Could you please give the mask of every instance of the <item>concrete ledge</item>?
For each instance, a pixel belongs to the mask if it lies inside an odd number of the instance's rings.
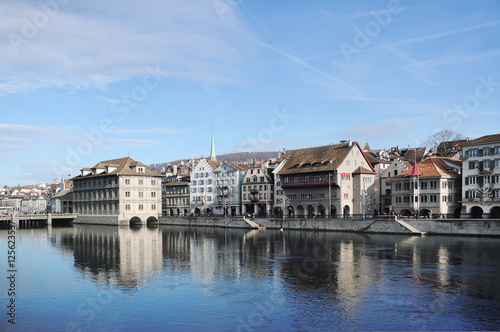
[[[420,233],[414,233],[397,222],[391,217],[360,220],[352,219],[287,219],[283,221],[282,219],[254,219],[258,224],[269,229],[328,231],[366,233],[400,234],[415,235],[420,235]],[[431,219],[405,219],[405,222],[422,232],[428,235],[460,235],[483,236],[500,236],[500,220],[486,219],[488,220],[444,219],[435,220]],[[220,227],[241,228],[252,229],[241,217],[226,218],[194,217],[159,217],[159,224],[164,225],[192,226],[205,227]]]

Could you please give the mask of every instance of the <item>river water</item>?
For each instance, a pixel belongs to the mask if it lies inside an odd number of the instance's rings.
[[[9,272],[7,230],[0,230],[0,259],[4,275],[1,282],[0,305],[3,309],[1,313],[0,330],[7,331],[318,331],[399,330],[500,330],[500,239],[496,238],[386,235],[364,235],[347,233],[176,227],[137,228],[82,225],[17,230],[15,236],[15,272]],[[9,307],[13,298],[15,305],[15,325],[9,322]]]

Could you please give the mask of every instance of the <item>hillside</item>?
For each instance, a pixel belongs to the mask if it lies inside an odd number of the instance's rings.
[[[221,161],[234,162],[249,162],[253,160],[261,161],[276,158],[278,157],[279,152],[235,152],[237,153],[232,153],[217,155],[217,160]],[[174,165],[182,163],[180,162],[185,160],[175,160],[175,161],[156,163],[148,166],[153,170],[159,172],[163,168],[164,168],[169,164]]]

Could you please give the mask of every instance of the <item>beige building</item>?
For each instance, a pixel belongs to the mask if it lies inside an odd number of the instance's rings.
[[[101,162],[90,168],[81,169],[81,174],[73,179],[74,202],[73,207],[78,216],[78,222],[85,223],[108,224],[119,225],[133,223],[157,222],[161,211],[161,183],[162,175],[151,170],[143,164],[130,158],[122,158]]]
[[[354,214],[370,214],[374,212],[374,183],[375,171],[357,142],[344,141],[339,144],[295,150],[285,159],[278,172],[280,184],[283,190],[283,195],[289,203],[286,211],[287,216],[302,217],[325,217],[330,215],[334,217],[350,217]]]
[[[416,216],[417,214],[421,217],[435,217],[439,216],[446,217],[459,217],[461,208],[461,169],[462,162],[458,159],[438,157],[428,157],[419,164],[415,164],[409,169],[400,174],[387,179],[391,186],[392,205],[394,214],[405,216]]]
[[[271,214],[274,200],[274,188],[273,190],[274,181],[272,178],[270,170],[261,163],[252,162],[254,163],[248,165],[248,169],[241,185],[242,189],[242,198],[243,214],[249,214],[260,217],[265,217]]]

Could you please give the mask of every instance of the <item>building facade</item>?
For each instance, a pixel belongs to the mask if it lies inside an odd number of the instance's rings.
[[[407,170],[402,173],[392,177],[387,180],[391,185],[391,197],[394,214],[404,216],[433,217],[441,216],[449,218],[460,217],[461,205],[461,161],[457,159],[437,157],[428,157],[419,164],[415,163],[412,168]]]
[[[156,221],[161,213],[161,180],[163,175],[153,171],[143,164],[127,157],[125,158],[103,161],[90,168],[83,168],[80,175],[73,179],[73,209],[78,215],[78,221],[83,223],[112,224],[119,225],[133,223],[145,224],[149,221]]]
[[[216,195],[215,194],[214,214],[228,216],[241,215],[242,211],[242,197],[241,192],[242,188],[241,186],[248,166],[241,164],[224,162],[214,170],[214,188]]]
[[[189,178],[186,178],[181,181],[162,182],[162,216],[186,216],[190,214],[190,183]]]
[[[242,195],[243,213],[261,217],[269,216],[273,212],[274,196],[274,181],[269,170],[264,164],[254,162],[248,165],[248,169],[242,183]]]
[[[278,172],[283,192],[282,199],[286,200],[288,208],[285,212],[287,216],[298,217],[349,217],[355,214],[364,214],[374,210],[373,200],[374,196],[374,170],[357,142],[344,141],[339,144],[303,149],[294,150],[287,158],[286,162]]]
[[[190,183],[190,192],[191,212],[197,215],[206,215],[211,216],[213,214],[215,198],[214,177],[214,171],[222,163],[215,161],[201,158],[193,169],[191,174]]]
[[[462,143],[463,151],[463,176],[462,180],[463,190],[462,194],[463,198],[463,205],[462,216],[466,218],[500,218],[500,134],[496,134],[482,137]]]

